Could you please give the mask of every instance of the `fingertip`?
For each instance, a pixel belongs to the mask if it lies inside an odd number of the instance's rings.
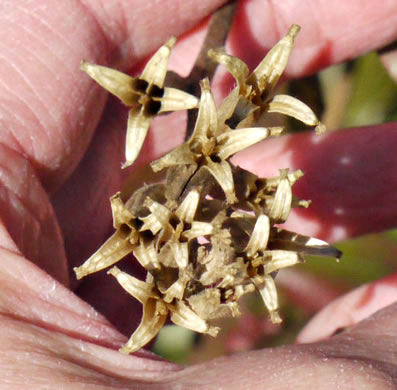
[[[313,343],[328,338],[346,328],[352,327],[382,309],[396,302],[397,300],[397,273],[372,283],[364,285],[337,299],[327,306],[314,317],[299,334],[297,338],[297,343]]]

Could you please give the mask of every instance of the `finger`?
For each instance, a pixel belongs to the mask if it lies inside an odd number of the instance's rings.
[[[296,209],[286,222],[286,227],[300,233],[318,237],[330,241],[337,241],[367,233],[385,230],[394,227],[397,216],[397,211],[394,200],[396,196],[397,180],[394,170],[397,165],[397,158],[394,151],[397,145],[397,126],[395,122],[381,125],[335,131],[321,136],[309,132],[265,141],[235,157],[236,163],[264,177],[276,176],[279,168],[302,169],[305,174],[293,188],[293,192],[300,198],[313,200],[308,209]]]
[[[0,21],[4,39],[1,48],[0,95],[2,122],[1,143],[22,154],[34,167],[45,186],[53,189],[52,175],[67,175],[74,167],[77,162],[72,156],[82,155],[86,148],[99,115],[98,111],[105,101],[104,95],[97,95],[91,83],[80,75],[78,69],[79,63],[84,56],[96,56],[100,59],[105,59],[104,44],[91,46],[90,42],[95,41],[95,37],[101,34],[100,29],[92,21],[83,7],[72,1],[64,1],[62,7],[54,2],[42,7],[32,7],[29,1],[21,0],[16,2],[4,2],[1,7]],[[68,16],[66,19],[64,9],[68,9]]]
[[[89,341],[94,341],[106,346],[119,347],[126,339],[113,328],[105,318],[97,313],[87,304],[79,299],[69,290],[43,271],[22,256],[6,249],[0,249],[2,265],[0,269],[0,314],[58,332],[82,338]]]
[[[393,2],[384,2],[377,7],[377,3],[368,4],[364,7],[362,2],[357,0],[342,4],[338,3],[331,3],[327,0],[313,1],[264,2],[259,0],[242,2],[232,34],[231,44],[236,53],[242,54],[251,66],[256,65],[261,58],[259,53],[269,49],[273,44],[285,34],[291,24],[298,24],[303,28],[296,40],[287,73],[294,77],[309,73],[327,65],[349,59],[392,41],[396,36],[397,4]]]
[[[127,340],[104,316],[96,311],[88,304],[80,299],[67,288],[19,254],[7,249],[1,248],[0,256],[4,264],[0,269],[0,315],[5,318],[9,317],[21,323],[27,323],[54,332],[116,350],[120,348]],[[160,360],[149,352],[142,350],[134,355],[138,357],[145,357],[151,360]],[[131,301],[136,304],[130,305],[131,313],[124,312],[125,316],[138,316],[137,310],[138,302]],[[109,295],[103,300],[109,303]]]
[[[3,222],[18,247],[28,258],[41,266],[59,280],[67,283],[66,261],[61,234],[50,202],[45,191],[54,192],[72,172],[85,152],[101,115],[106,99],[105,93],[78,69],[82,58],[89,58],[101,63],[106,63],[114,48],[107,40],[102,29],[88,9],[80,3],[69,0],[48,2],[45,6],[32,7],[29,0],[20,0],[16,2],[3,2],[0,8],[0,27],[3,38],[0,48],[0,104],[1,128],[0,137],[1,183],[0,210]],[[192,17],[196,22],[217,4],[212,2],[211,6],[200,8],[204,14],[197,13]],[[163,26],[172,34],[172,22],[179,27],[179,18]],[[137,56],[145,55],[140,51]],[[145,50],[152,50],[152,45]]]
[[[3,39],[0,48],[0,105],[1,127],[0,135],[1,189],[0,211],[2,220],[20,250],[30,259],[49,271],[57,279],[67,283],[68,277],[62,239],[51,204],[43,186],[54,189],[51,178],[54,174],[61,182],[76,163],[70,156],[83,154],[91,133],[82,131],[85,125],[92,130],[96,116],[93,103],[84,100],[94,92],[87,80],[75,85],[74,78],[80,57],[87,51],[101,56],[101,47],[89,47],[88,41],[101,32],[89,20],[81,7],[64,4],[69,11],[69,17],[65,18],[65,8],[54,6],[42,6],[32,7],[29,1],[1,3],[0,23]],[[104,96],[98,96],[97,105],[104,104]]]
[[[309,388],[326,389],[337,387],[346,388],[391,389],[396,378],[396,345],[395,341],[397,308],[397,304],[393,304],[377,312],[348,331],[319,343],[289,346],[261,350],[224,357],[189,368],[171,375],[176,378],[175,382],[182,387],[191,388],[215,389],[221,387],[232,389],[250,388],[261,389],[305,389]]]
[[[40,388],[45,387],[71,389],[83,387],[92,388],[101,384],[112,387],[118,384],[125,384],[138,377],[140,381],[154,379],[161,372],[165,373],[176,369],[175,365],[162,361],[151,353],[142,350],[131,356],[127,357],[116,351],[128,340],[113,328],[105,318],[44,272],[23,257],[8,250],[0,249],[0,259],[4,263],[0,269],[0,341],[3,352],[0,357],[1,383],[14,388],[25,388],[29,380],[29,388]]]
[[[170,363],[161,361],[152,354],[146,353],[145,359],[140,356],[126,356],[120,353],[114,348],[104,347],[94,341],[83,340],[71,335],[61,333],[12,318],[0,314],[0,340],[4,353],[0,355],[1,373],[2,377],[1,382],[4,388],[16,389],[27,388],[36,389],[47,388],[71,390],[80,389],[100,390],[109,389],[159,389],[158,379],[160,375],[165,375],[181,368]]]
[[[365,285],[337,299],[327,306],[314,317],[306,326],[299,335],[297,339],[298,343],[304,343],[315,342],[326,338],[332,335],[336,332],[342,331],[353,326],[364,319],[369,317],[376,312],[388,306],[397,301],[397,276],[395,274],[370,284]]]

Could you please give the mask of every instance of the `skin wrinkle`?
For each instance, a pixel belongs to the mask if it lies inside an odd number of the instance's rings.
[[[40,124],[43,129],[47,127],[51,128],[51,133],[45,131],[41,133],[47,136],[49,143],[50,137],[54,137],[53,133],[55,129],[60,135],[61,133],[60,129],[61,118],[56,118],[52,110],[47,110],[47,103],[43,101],[40,94],[36,92],[34,87],[32,85],[28,85],[31,89],[37,96],[37,101],[41,103],[42,107],[47,111],[52,118],[54,125],[44,126],[40,123]],[[23,25],[23,30],[33,37],[36,41],[40,42],[49,52],[51,49],[45,40],[41,39],[40,35],[36,34],[30,29],[28,29],[26,25]],[[54,72],[47,63],[40,60],[40,56],[37,56],[35,51],[30,51],[34,57],[36,62],[41,64],[43,67],[48,68],[48,72],[52,75]],[[36,20],[39,20],[41,25],[46,25],[47,28],[49,25],[43,23],[43,19],[39,17],[32,12],[27,12],[24,8],[23,11],[30,16],[34,16]],[[57,52],[52,52],[53,57],[58,60],[57,69],[59,73],[59,68],[58,64],[61,65],[62,63],[60,58],[57,58]],[[33,146],[39,142],[31,142],[32,148],[32,154],[35,155],[37,154]],[[66,44],[73,54],[72,48],[70,45]],[[40,142],[44,141],[40,136]],[[64,137],[58,137],[62,141]],[[64,148],[67,154],[68,148]],[[65,39],[62,40],[66,43],[68,42]],[[32,112],[36,115],[34,109]],[[54,32],[50,28],[49,31]],[[29,50],[29,47],[26,49]],[[66,147],[66,139],[65,142]]]
[[[35,215],[35,213],[38,210],[35,206],[32,210],[29,206],[25,199],[24,201],[25,194],[31,192],[26,189],[22,190],[23,193],[18,193],[14,190],[16,189],[11,189],[10,186],[7,186],[4,180],[4,176],[2,174],[0,177],[0,183],[3,184],[3,188],[8,192],[6,193],[13,195],[12,197],[18,200],[19,200],[20,204],[23,205],[24,209],[28,211],[28,214],[32,216],[32,218],[36,221],[40,221],[38,220],[42,219],[39,215]],[[8,165],[0,164],[0,169],[4,170],[5,171],[11,176],[12,172],[7,166]],[[25,186],[28,182],[30,180],[21,180],[21,182]],[[4,147],[4,145],[1,146]]]
[[[75,47],[69,43],[68,39],[67,39],[49,24],[46,20],[46,19],[36,14],[34,9],[27,9],[27,13],[32,16],[36,18],[35,19],[39,21],[42,26],[47,28],[48,31],[55,36],[59,38],[60,43],[66,46],[71,53],[75,53],[77,55],[80,53],[76,52],[75,51]],[[74,25],[75,30],[79,30],[80,23],[76,24],[78,25]],[[59,62],[61,63],[63,62],[61,58],[59,58]],[[71,18],[70,12],[67,17]],[[48,48],[51,52],[52,48],[49,47]],[[53,56],[57,57],[56,52]],[[46,43],[44,40],[43,44],[46,45]],[[32,35],[34,34],[31,31]]]
[[[29,318],[27,315],[32,313],[27,313],[26,316],[22,314],[0,312],[0,317],[11,319],[20,323],[33,325],[52,333],[59,333],[85,343],[93,343],[97,346],[101,346],[115,351],[122,346],[126,339],[114,340],[106,340],[108,341],[99,340],[92,334],[99,331],[103,336],[105,327],[99,321],[94,330],[90,328],[91,334],[89,335],[82,335],[85,329],[80,328],[76,329],[67,329],[67,331],[62,323],[57,324],[51,323],[44,318]],[[78,320],[78,317],[72,311],[62,310],[63,314],[68,317],[70,322]],[[63,308],[51,305],[47,309],[58,310]],[[47,305],[43,305],[44,310]],[[23,304],[23,301],[19,302]],[[15,300],[13,300],[14,304]]]
[[[10,66],[15,72],[23,81],[28,88],[32,93],[34,98],[36,98],[41,107],[43,111],[47,111],[51,116],[54,122],[56,122],[55,118],[53,117],[53,113],[45,108],[47,104],[43,99],[31,82],[26,76],[25,78],[24,72],[15,64],[7,60],[7,58],[1,55],[0,57],[4,62],[8,62]],[[32,113],[36,116],[38,122],[43,129],[45,126],[40,118],[40,114],[36,113],[36,109],[31,109]],[[23,102],[26,107],[31,107],[31,103],[29,104],[27,100],[21,97],[26,95],[19,95],[18,98]],[[25,25],[23,30],[27,31]]]
[[[8,191],[8,194],[12,194],[8,198],[10,204],[14,205],[14,209],[20,208],[18,214],[24,214],[24,223],[16,228],[12,226],[10,226],[10,230],[23,253],[32,261],[37,261],[39,255],[38,244],[39,246],[38,240],[40,236],[41,232],[40,226],[41,222],[38,217],[31,213],[23,199]],[[6,218],[6,223],[11,224],[10,220],[13,219],[15,213],[10,213],[9,218]],[[56,271],[46,263],[49,272],[53,273]]]
[[[50,141],[50,137],[54,137],[54,130],[61,136],[61,122],[65,122],[62,117],[59,118],[55,117],[53,110],[48,110],[49,115],[51,116],[53,120],[54,126],[46,126],[51,128],[51,132],[43,132],[43,134],[47,136],[48,142]],[[54,75],[53,69],[45,62],[40,61],[41,56],[37,56],[35,51],[31,52],[34,57],[36,62],[41,64],[43,67],[47,68],[49,73],[56,78],[56,73],[59,72],[60,70],[58,66],[64,64],[58,56],[56,52],[51,52],[58,63],[56,67],[57,71]],[[56,32],[56,30],[50,28],[50,25],[43,19],[34,14],[33,10],[29,10],[31,11],[27,13],[25,9],[23,11],[30,16],[34,16],[36,20],[38,20],[42,26],[46,26],[50,32],[61,37],[61,35]],[[38,41],[45,47],[50,51],[51,49],[48,45],[44,40],[40,39],[40,35],[36,34],[30,29],[29,30],[25,24],[23,29]],[[67,156],[70,152],[70,148],[66,142],[66,138],[65,140],[62,136],[58,138],[64,142],[64,147],[65,153]],[[74,51],[73,46],[69,45],[67,40],[63,38],[61,41],[62,45],[64,43],[73,54]],[[40,94],[38,94],[39,100],[44,108],[47,109],[47,104],[40,98]],[[30,144],[32,145],[33,155],[37,154],[34,149],[35,142],[34,141]],[[40,142],[44,141],[40,136]],[[73,100],[73,96],[71,96],[71,100]],[[43,125],[43,129],[45,128]]]
[[[38,125],[39,128],[43,128],[42,123],[37,113],[32,108],[28,103],[26,100],[22,99],[20,95],[18,95],[14,92],[11,90],[7,91],[14,96],[16,100],[21,102],[22,104],[22,109],[27,110],[32,116],[35,121]],[[12,63],[8,61],[6,57],[0,55],[0,59],[1,59],[5,60],[3,61],[9,64],[11,68],[21,75],[21,73],[17,71],[16,67]],[[0,78],[0,83],[4,86],[7,84]],[[25,145],[21,151],[26,150],[26,146]],[[31,148],[33,148],[33,146],[31,143]],[[21,145],[20,141],[18,143]]]
[[[22,109],[27,110],[32,114],[35,122],[37,122],[38,128],[45,129],[39,117],[39,116],[34,109],[33,111],[27,101],[20,99],[20,96],[16,96],[18,100],[20,100],[23,104]],[[14,126],[8,126],[9,131],[6,133],[12,136],[12,138],[16,141],[18,149],[12,148],[14,150],[19,153],[23,153],[26,152],[26,143],[23,147],[20,141],[17,137],[18,132],[13,131]],[[39,138],[41,143],[43,141],[42,137],[34,137],[29,133],[27,138],[23,137],[24,140],[31,139],[30,146],[31,152],[32,156],[37,154],[35,145],[39,143],[33,141]],[[15,119],[20,123],[22,128],[25,126],[25,120],[19,115],[17,115],[18,111],[16,109],[12,114]],[[41,134],[46,135],[49,140],[49,136],[47,132],[41,130]],[[2,107],[2,111],[7,111],[7,107],[6,109],[4,104]],[[3,84],[3,82],[0,78],[0,83]],[[45,102],[42,102],[43,107]],[[13,93],[15,97],[15,94],[11,91],[9,92]],[[5,144],[4,140],[2,143]]]
[[[30,36],[39,43],[48,51],[52,51],[51,47],[46,41],[46,40],[41,37],[42,31],[42,27],[46,26],[48,31],[55,35],[59,35],[55,30],[51,29],[48,23],[44,23],[43,19],[41,18],[33,12],[35,10],[28,10],[22,7],[19,7],[26,15],[38,21],[39,23],[37,30],[39,30],[40,34],[34,31],[24,24],[22,26],[16,23],[16,26],[20,27],[22,31],[26,32],[28,36]],[[41,65],[46,66],[50,71],[50,66],[38,59],[41,57],[34,52],[30,53],[35,56],[35,59],[40,61]],[[61,64],[61,61],[56,52],[52,52],[52,54]],[[66,40],[62,41],[63,44],[65,42],[71,52],[73,52],[73,48],[68,44]],[[25,49],[29,50],[29,46]]]
[[[100,91],[98,89],[95,85],[91,85],[86,92],[87,99],[88,103],[84,102],[80,107],[81,119],[76,118],[76,138],[67,137],[63,136],[63,142],[67,145],[58,156],[59,156],[59,162],[54,168],[54,175],[51,175],[49,180],[56,180],[55,186],[50,184],[49,186],[44,183],[45,187],[52,193],[55,193],[59,188],[71,175],[81,161],[94,135],[90,132],[98,125],[99,117],[102,107],[104,107],[107,101],[107,94]],[[82,143],[77,142],[83,126],[86,140]],[[69,120],[73,110],[73,105],[70,108],[70,113],[65,113],[65,117]],[[65,173],[64,174],[55,176],[56,172],[62,172],[62,169]],[[66,155],[62,154],[66,150],[70,152]],[[76,155],[80,157],[77,160],[75,157]],[[92,100],[95,95],[96,100]],[[79,91],[78,95],[83,94]],[[95,116],[91,115],[94,111]],[[81,100],[80,96],[77,98]]]
[[[66,387],[60,385],[62,389],[67,388],[75,388],[84,384],[98,385],[100,386],[107,382],[114,389],[113,385],[119,387],[122,382],[126,386],[128,381],[119,378],[116,380],[109,375],[107,375],[92,367],[86,362],[79,360],[77,357],[73,358],[64,352],[64,357],[56,356],[56,353],[45,347],[45,345],[40,346],[36,346],[29,340],[23,340],[30,350],[29,353],[29,363],[31,374],[29,377],[29,383],[37,385],[48,385],[48,376],[55,373],[56,380],[58,384],[63,383]],[[61,350],[65,349],[62,343],[50,340],[54,348]],[[36,330],[35,338],[40,339],[50,336]],[[26,378],[21,377],[18,383],[23,386],[26,382]],[[13,355],[17,357],[21,355],[20,351],[16,350]],[[43,357],[45,357],[45,363],[40,364],[35,362],[43,361]],[[13,335],[16,339],[19,334]],[[33,328],[31,331],[34,332]]]
[[[27,138],[31,140],[31,149],[34,150],[34,142],[32,137],[23,137],[19,138],[20,133],[13,124],[11,124],[5,128],[3,127],[1,132],[2,138],[0,135],[0,144],[11,151],[16,153],[21,159],[26,159],[25,146],[22,145],[22,142],[26,142]],[[19,124],[18,129],[22,128],[26,126],[27,118],[24,119],[19,113],[18,109],[13,110],[5,105],[7,104],[1,104],[0,108],[3,118],[6,111],[10,119],[2,120],[2,124],[7,122],[7,121],[11,123],[16,122]],[[32,117],[33,121],[36,119]],[[11,139],[14,142],[10,142]]]

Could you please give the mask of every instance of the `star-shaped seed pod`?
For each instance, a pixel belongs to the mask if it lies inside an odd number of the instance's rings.
[[[233,177],[236,184],[236,191],[239,202],[243,205],[248,205],[250,209],[258,215],[265,212],[271,219],[273,223],[284,223],[287,219],[292,207],[301,207],[306,208],[310,206],[311,201],[302,200],[296,197],[292,193],[292,187],[298,179],[303,176],[303,172],[299,170],[289,173],[289,169],[280,169],[280,176],[262,179],[250,172],[239,167],[234,167],[233,172]]]
[[[74,268],[77,278],[80,279],[87,275],[104,269],[114,264],[119,261],[131,252],[138,242],[139,236],[138,231],[135,226],[136,217],[125,207],[120,197],[120,192],[110,198],[113,217],[113,225],[116,230],[114,234],[83,264],[79,267]]]
[[[234,281],[235,285],[246,286],[254,285],[261,295],[273,323],[281,322],[278,310],[279,305],[274,280],[275,276],[279,270],[303,262],[303,255],[309,255],[326,256],[339,258],[342,253],[324,241],[293,233],[274,227],[274,221],[266,214],[260,214],[256,216],[240,211],[236,211],[231,214],[229,228],[233,237],[233,245],[237,255],[243,257],[247,268],[245,280]],[[274,202],[283,203],[284,199],[278,198]],[[281,210],[284,206],[276,206]]]
[[[108,273],[114,276],[120,284],[126,291],[143,304],[143,316],[139,326],[129,340],[119,351],[126,354],[134,352],[141,348],[153,339],[163,326],[169,314],[172,322],[183,327],[202,333],[206,333],[215,337],[220,329],[216,327],[210,326],[185,304],[183,301],[179,300],[174,303],[168,303],[164,301],[156,290],[156,286],[151,275],[145,283],[124,272],[120,271],[117,267],[113,267]]]
[[[198,170],[205,171],[212,175],[225,193],[228,203],[235,203],[237,199],[234,192],[234,184],[231,166],[227,160],[236,153],[264,139],[273,134],[272,129],[260,127],[245,128],[237,130],[233,130],[225,126],[219,128],[218,124],[217,109],[210,88],[208,80],[206,79],[201,82],[202,95],[201,95],[199,111],[195,127],[191,138],[185,143],[164,156],[162,158],[151,163],[152,169],[156,172],[168,167],[186,165],[193,166],[193,170],[188,170],[185,182]]]
[[[303,261],[300,253],[294,251],[278,250],[269,250],[268,246],[270,238],[271,226],[271,220],[268,215],[262,214],[256,220],[255,224],[245,251],[249,262],[251,279],[254,284],[260,293],[265,305],[268,310],[273,323],[280,323],[281,319],[278,312],[278,303],[277,292],[274,281],[273,275],[281,269],[286,267],[291,266]]]
[[[156,115],[164,112],[191,109],[198,107],[198,99],[190,94],[174,88],[164,87],[164,82],[167,71],[169,58],[176,39],[172,37],[150,58],[139,78],[134,78],[118,71],[110,68],[82,61],[81,68],[99,84],[108,91],[119,98],[126,106],[131,107],[128,118],[125,155],[126,161],[123,166],[123,169],[133,164],[141,149],[152,120]]]
[[[150,212],[144,204],[144,199],[150,197],[159,201],[164,200],[164,186],[160,185],[150,185],[142,188],[135,192],[125,205],[121,198],[121,193],[117,193],[110,198],[113,221],[113,225],[116,231],[107,240],[96,252],[79,267],[74,268],[77,278],[80,279],[87,275],[100,271],[116,263],[132,252],[136,257],[143,267],[149,270],[156,270],[160,266],[155,256],[150,257],[154,250],[154,242],[147,243],[142,234],[145,230],[145,220]]]
[[[270,97],[286,66],[296,37],[300,30],[299,25],[292,25],[286,36],[279,41],[268,53],[250,76],[248,67],[241,59],[227,54],[223,49],[210,50],[208,54],[211,59],[227,68],[237,82],[237,86],[225,99],[219,109],[219,116],[221,120],[237,128],[249,125],[265,113],[279,113],[293,117],[309,126],[315,127],[316,132],[320,134],[325,131],[324,125],[319,121],[314,113],[306,104],[291,96],[282,94]]]

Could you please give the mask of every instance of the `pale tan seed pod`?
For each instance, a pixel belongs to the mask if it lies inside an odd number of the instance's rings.
[[[290,28],[286,36],[279,41],[268,53],[262,61],[256,68],[248,80],[248,82],[256,82],[262,94],[265,91],[270,94],[279,80],[286,67],[296,37],[300,30],[300,26],[294,24]]]
[[[97,272],[115,264],[128,254],[131,253],[134,247],[129,241],[124,239],[122,232],[117,231],[80,267],[75,267],[74,270],[78,280],[92,273]]]
[[[264,252],[264,256],[269,255],[270,260],[267,261],[264,265],[264,270],[265,274],[270,274],[277,271],[281,270],[281,269],[295,265],[303,261],[303,260],[299,253],[297,252],[281,250],[273,250],[265,253]]]
[[[291,96],[287,95],[275,95],[268,103],[268,107],[267,112],[274,112],[286,115],[293,117],[298,120],[309,126],[316,127],[316,131],[321,133],[325,130],[324,126],[317,118],[313,111],[305,104],[299,100]]]
[[[292,192],[291,185],[288,179],[288,170],[280,170],[281,176],[280,182],[277,188],[272,205],[269,212],[269,216],[274,222],[279,223],[284,223],[287,219],[291,210],[292,200]]]
[[[219,327],[210,326],[206,321],[201,318],[192,310],[185,304],[181,301],[179,301],[174,309],[171,310],[171,321],[178,325],[195,331],[201,333],[205,333],[215,337],[219,331]]]
[[[268,216],[262,213],[257,219],[255,225],[248,243],[245,249],[248,257],[252,257],[259,251],[264,251],[267,247],[268,242],[270,234],[270,220]]]
[[[247,86],[246,84],[246,80],[249,74],[249,69],[246,63],[236,57],[229,55],[222,49],[210,49],[208,52],[208,57],[214,61],[218,63],[223,65],[232,75],[235,79],[238,85],[240,95],[245,95],[250,91],[246,91]]]
[[[189,193],[178,207],[175,213],[179,219],[186,222],[190,224],[193,222],[199,203],[200,198],[200,194],[197,189],[189,192]]]
[[[278,309],[279,309],[278,298],[277,292],[274,280],[270,275],[266,275],[264,276],[256,276],[253,280],[262,298],[266,307],[269,312],[272,323],[278,323],[283,322],[279,314]]]
[[[249,128],[241,129],[233,131],[229,131],[218,136],[217,141],[218,144],[215,150],[216,155],[222,160],[225,160],[242,150],[261,141],[266,138],[270,135],[270,131],[266,128],[262,128]]]
[[[171,53],[171,51],[176,42],[176,37],[171,37],[166,43],[159,48],[156,52],[149,60],[144,68],[140,78],[144,80],[149,84],[153,84],[161,88],[164,86],[164,82],[168,68],[168,63]]]

